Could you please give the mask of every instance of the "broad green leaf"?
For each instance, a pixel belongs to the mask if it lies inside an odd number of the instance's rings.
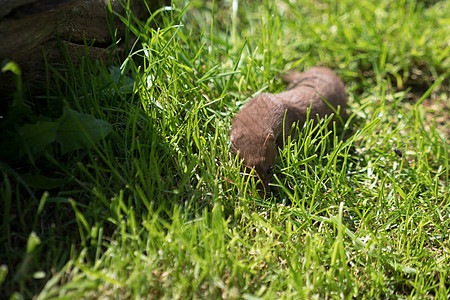
[[[25,103],[20,96],[16,96],[18,97],[14,97],[14,99],[10,106],[9,106],[7,110],[2,117],[4,117],[3,118],[0,123],[0,128],[4,128],[13,127],[10,125],[19,123],[25,116],[29,116],[31,112],[31,107],[26,104]]]
[[[85,149],[93,147],[95,144],[110,133],[112,129],[110,124],[105,121],[97,119],[90,115],[77,112],[64,106],[64,111],[62,116],[57,121],[59,124],[56,139],[61,145],[62,154],[64,154],[79,149]]]
[[[56,136],[58,124],[55,122],[44,121],[34,124],[25,124],[19,128],[19,133],[21,137],[22,141],[28,149],[31,155],[35,157],[40,155],[44,150],[45,148],[56,140]],[[19,151],[19,158],[26,154],[26,149],[21,148]]]
[[[118,88],[121,93],[133,93],[134,79],[130,77],[123,74],[123,72],[120,67],[114,66],[113,66],[109,68],[109,70],[110,76],[114,83]]]
[[[60,186],[67,182],[67,179],[63,178],[51,178],[46,176],[40,175],[24,174],[23,173],[22,178],[26,183],[29,186],[34,188],[45,189],[52,189]]]

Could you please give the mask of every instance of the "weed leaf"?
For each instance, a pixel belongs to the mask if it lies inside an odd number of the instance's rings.
[[[47,190],[56,188],[66,183],[67,183],[68,180],[64,178],[53,178],[42,175],[26,174],[22,174],[22,178],[28,186],[35,188],[43,189]]]
[[[26,148],[29,152],[33,157],[39,156],[45,149],[49,145],[55,141],[58,127],[57,122],[41,121],[34,124],[25,124],[19,128],[19,133],[23,143],[24,147],[19,147],[19,158],[26,154]]]
[[[63,114],[58,120],[59,125],[58,127],[56,140],[58,141],[61,146],[61,152],[64,154],[75,150],[85,148],[83,149],[91,148],[92,146],[110,133],[112,129],[110,124],[105,121],[97,119],[90,115],[77,112],[65,106]]]

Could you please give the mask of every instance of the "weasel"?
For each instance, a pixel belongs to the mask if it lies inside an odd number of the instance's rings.
[[[343,82],[330,69],[323,67],[314,67],[302,73],[292,72],[282,77],[287,84],[287,91],[276,94],[264,93],[248,101],[234,117],[230,134],[231,147],[234,153],[239,153],[239,158],[243,159],[244,166],[254,169],[266,189],[271,178],[275,160],[278,153],[278,147],[283,148],[283,128],[285,128],[285,137],[290,134],[292,124],[295,122],[301,125],[306,121],[307,111],[311,106],[310,118],[314,119],[317,114],[320,118],[334,113],[333,109],[322,99],[326,99],[328,103],[336,109],[340,106],[340,113],[343,118],[347,100],[347,96]]]

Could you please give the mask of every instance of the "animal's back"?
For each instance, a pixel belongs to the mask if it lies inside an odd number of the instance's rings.
[[[306,114],[307,109],[311,106],[311,114],[312,116],[317,114],[322,117],[335,112],[323,99],[324,99],[334,108],[341,107],[341,113],[342,115],[347,102],[347,97],[344,85],[340,79],[335,74],[332,70],[324,67],[314,67],[302,73],[292,72],[282,78],[288,85],[286,91],[278,94],[279,98],[288,106],[298,111],[302,115]]]

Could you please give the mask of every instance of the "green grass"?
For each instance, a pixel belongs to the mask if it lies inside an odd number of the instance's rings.
[[[60,116],[62,102],[75,110],[111,123],[113,131],[93,147],[64,154],[49,150],[33,162],[2,162],[0,265],[0,284],[2,297],[47,299],[118,298],[297,299],[322,298],[426,298],[447,299],[450,292],[450,215],[449,142],[450,1],[328,1],[233,1],[175,1],[174,10],[162,12],[156,28],[143,23],[132,28],[140,37],[133,53],[118,68],[86,60],[78,67],[72,66],[69,76],[62,78],[63,84],[52,87],[44,99],[30,97],[34,111]],[[324,124],[308,125],[280,152],[270,193],[264,198],[258,195],[255,183],[240,175],[239,163],[229,152],[228,134],[232,117],[246,101],[259,92],[280,92],[285,88],[277,75],[292,68],[302,70],[314,65],[326,65],[336,70],[348,88],[350,117],[343,131],[331,132]],[[30,178],[45,180],[46,188],[35,186]],[[402,159],[392,149],[403,152]]]

